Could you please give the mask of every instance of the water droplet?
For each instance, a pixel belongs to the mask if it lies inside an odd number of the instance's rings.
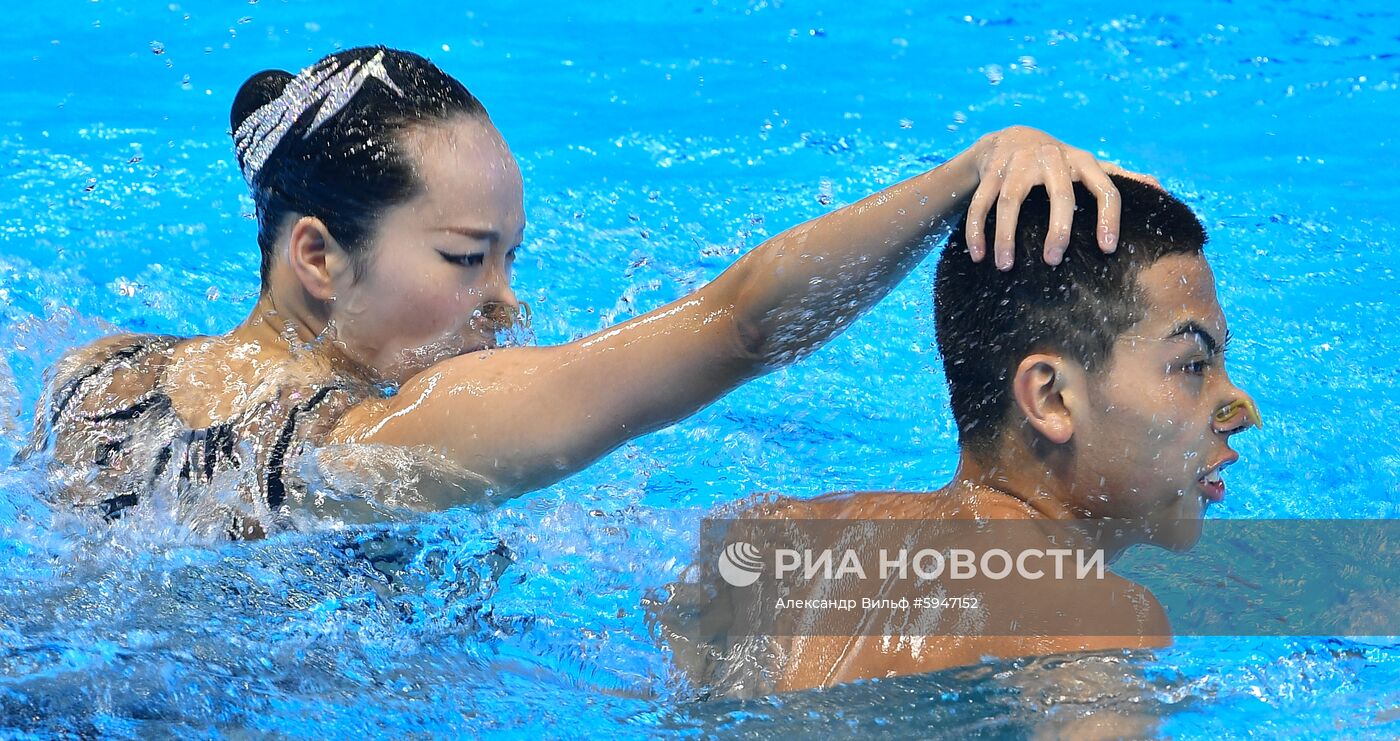
[[[165,51],[165,45],[159,41],[154,40],[150,42],[150,48],[154,55],[162,55]]]

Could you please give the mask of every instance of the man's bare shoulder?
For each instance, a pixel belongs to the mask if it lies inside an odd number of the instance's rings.
[[[975,499],[946,489],[932,491],[844,491],[832,492],[806,499],[771,495],[735,509],[734,516],[756,519],[830,520],[970,520],[974,519],[1019,520],[1031,519],[1035,515],[1022,504],[1012,501]]]

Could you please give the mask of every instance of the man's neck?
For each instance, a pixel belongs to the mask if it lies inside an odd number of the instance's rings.
[[[1133,528],[1119,527],[1107,520],[1091,517],[1075,504],[1080,494],[1075,492],[1068,471],[1060,469],[1026,449],[1011,451],[1003,450],[989,461],[964,450],[960,456],[958,468],[947,490],[965,493],[974,497],[1004,497],[1018,502],[1034,514],[1047,519],[1065,523],[1076,522],[1075,529],[1092,542],[1094,547],[1103,549],[1110,561],[1139,540],[1133,536]]]
[[[1045,518],[1057,520],[1076,519],[1078,514],[1068,505],[1067,491],[1068,485],[1050,466],[1043,464],[1027,451],[1013,456],[1000,455],[987,459],[964,450],[961,454],[951,487],[964,488],[978,493],[1004,496],[1018,501]]]

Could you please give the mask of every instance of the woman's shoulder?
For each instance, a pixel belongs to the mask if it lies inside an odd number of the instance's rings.
[[[90,413],[99,412],[100,408],[142,397],[154,389],[158,383],[160,371],[168,360],[172,349],[180,340],[174,336],[143,334],[120,334],[106,337],[67,352],[51,369],[46,384],[47,405],[52,413],[57,414],[72,406],[79,407]]]
[[[160,368],[177,338],[159,335],[122,334],[105,337],[67,352],[48,370],[29,443],[20,451],[18,461],[59,442],[73,432],[90,429],[93,424],[110,424],[109,420],[133,417],[132,411],[156,393]]]
[[[61,357],[55,367],[61,370],[69,366],[90,361],[100,361],[120,355],[127,355],[145,349],[153,349],[158,346],[168,349],[178,343],[181,338],[166,335],[135,333],[120,333],[102,337],[88,343],[69,350]]]

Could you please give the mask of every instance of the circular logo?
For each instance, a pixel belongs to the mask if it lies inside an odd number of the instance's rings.
[[[724,580],[734,587],[746,587],[754,583],[761,575],[763,564],[761,554],[757,548],[746,542],[739,541],[727,545],[718,558],[718,569]]]

